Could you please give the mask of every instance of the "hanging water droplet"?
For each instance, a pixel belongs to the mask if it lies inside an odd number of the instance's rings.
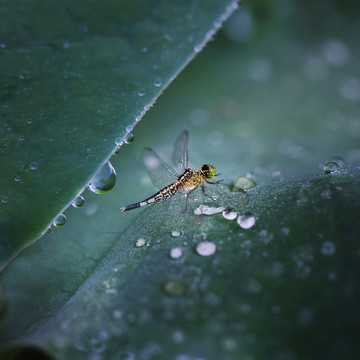
[[[52,229],[50,225],[47,230],[46,229],[45,234],[47,234],[51,233]]]
[[[216,245],[213,243],[209,241],[202,241],[196,246],[196,250],[199,255],[204,256],[209,256],[213,255],[216,251]]]
[[[34,171],[38,169],[38,163],[36,161],[32,161],[29,165],[30,170]]]
[[[241,189],[248,189],[252,188],[256,186],[256,184],[253,180],[249,178],[244,176],[240,176],[235,181],[234,180],[233,187]]]
[[[255,225],[255,222],[256,220],[254,216],[247,215],[243,215],[238,217],[237,221],[240,227],[244,229],[249,229]]]
[[[229,220],[233,220],[237,218],[237,212],[229,210],[224,210],[222,214],[225,219]]]
[[[83,206],[85,201],[83,196],[80,195],[76,197],[72,203],[72,206],[78,208]]]
[[[171,249],[170,254],[171,258],[176,259],[180,258],[181,257],[183,253],[181,248],[180,247],[176,247]]]
[[[64,214],[60,214],[53,222],[53,225],[58,227],[63,226],[66,222],[66,216]]]
[[[91,181],[88,186],[89,190],[97,194],[100,194],[105,193],[111,190],[114,186],[116,182],[116,174],[115,170],[109,160],[104,165],[95,175]]]
[[[133,133],[128,133],[124,139],[124,142],[127,144],[129,144],[133,142],[134,141],[134,137]]]

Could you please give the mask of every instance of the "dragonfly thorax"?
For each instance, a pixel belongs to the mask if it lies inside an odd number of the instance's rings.
[[[216,169],[213,165],[207,164],[203,164],[201,168],[201,172],[205,178],[212,178],[214,177],[216,173]]]

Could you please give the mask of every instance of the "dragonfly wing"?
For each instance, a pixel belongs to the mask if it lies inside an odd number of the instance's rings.
[[[179,173],[183,173],[188,167],[188,137],[189,135],[187,130],[183,130],[185,131],[181,132],[176,141],[174,147],[172,158],[172,160],[176,168],[179,172]]]
[[[147,147],[142,152],[142,160],[149,176],[154,186],[160,189],[174,182],[179,176],[179,174],[161,159],[152,149]]]

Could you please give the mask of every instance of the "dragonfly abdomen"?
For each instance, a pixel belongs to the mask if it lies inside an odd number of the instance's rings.
[[[160,202],[165,200],[169,198],[175,194],[179,189],[180,185],[178,181],[174,182],[174,183],[167,186],[160,190],[156,193],[148,198],[136,203],[132,204],[126,206],[121,209],[123,211],[127,211],[140,207],[151,204]]]

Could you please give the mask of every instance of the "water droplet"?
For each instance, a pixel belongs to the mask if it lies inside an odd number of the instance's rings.
[[[24,136],[22,135],[21,134],[18,138],[19,141],[24,141]]]
[[[325,45],[323,49],[323,54],[328,63],[333,66],[337,67],[341,67],[346,65],[350,62],[351,58],[351,55],[348,48],[347,47],[343,42],[336,40],[329,40]]]
[[[339,164],[335,161],[329,161],[325,163],[324,168],[323,168],[325,173],[328,174],[333,173],[340,170],[340,168]]]
[[[107,162],[95,175],[91,181],[88,186],[89,190],[97,194],[100,194],[105,193],[111,190],[114,186],[116,182],[116,174],[115,170],[109,160]]]
[[[241,176],[234,180],[233,186],[236,188],[245,189],[247,189],[252,188],[256,186],[256,184],[253,180],[249,178],[244,176]]]
[[[123,140],[122,137],[118,137],[115,139],[115,143],[117,146],[121,146],[123,144]]]
[[[256,220],[254,216],[247,215],[243,215],[238,217],[237,221],[240,227],[244,229],[249,229],[255,225]]]
[[[32,161],[29,165],[30,170],[34,171],[38,169],[38,163],[36,161]]]
[[[83,196],[80,195],[76,197],[72,203],[72,206],[78,208],[83,206],[85,201]]]
[[[145,89],[141,88],[137,91],[137,95],[141,97],[145,95],[146,91],[145,93]]]
[[[133,133],[128,133],[124,139],[124,141],[126,144],[130,144],[130,143],[134,142],[134,137]]]
[[[153,84],[155,87],[160,87],[162,85],[162,81],[160,79],[156,79]]]
[[[222,207],[212,207],[205,205],[200,205],[199,207],[194,210],[194,214],[197,215],[211,215],[223,212],[225,209]]]
[[[199,255],[204,256],[209,256],[213,255],[216,251],[216,245],[213,243],[209,241],[202,241],[196,246],[196,250]]]
[[[356,78],[352,77],[348,77],[344,79],[340,85],[340,87],[339,91],[343,98],[349,101],[357,102],[360,101],[360,81]]]
[[[225,219],[229,220],[233,220],[237,218],[237,212],[228,210],[224,210],[222,214]]]
[[[181,232],[177,230],[175,230],[171,232],[171,236],[174,237],[179,237],[181,234]]]
[[[168,281],[164,286],[164,290],[167,295],[176,296],[181,295],[185,292],[187,287],[185,283],[180,282],[176,281]]]
[[[66,216],[64,214],[60,214],[53,222],[53,225],[58,227],[63,226],[66,222]]]
[[[134,128],[135,127],[131,124],[126,126],[126,130],[127,132],[131,132]]]
[[[176,248],[172,248],[170,252],[170,257],[174,259],[177,259],[181,257],[183,253],[181,248],[179,247],[174,247]]]
[[[324,241],[321,248],[321,252],[323,255],[330,256],[334,255],[336,251],[336,247],[335,247],[334,243],[333,243],[329,241]]]
[[[193,48],[196,53],[199,53],[202,49],[204,46],[204,44],[200,44],[195,46],[193,47],[195,48]]]
[[[136,242],[136,244],[135,242],[136,247],[141,247],[145,245],[146,244],[146,240],[142,238],[139,238]]]
[[[20,182],[21,180],[20,176],[16,176],[14,179],[15,182]]]
[[[2,203],[3,204],[9,203],[8,202],[8,198],[7,197],[3,197],[1,201]]]

